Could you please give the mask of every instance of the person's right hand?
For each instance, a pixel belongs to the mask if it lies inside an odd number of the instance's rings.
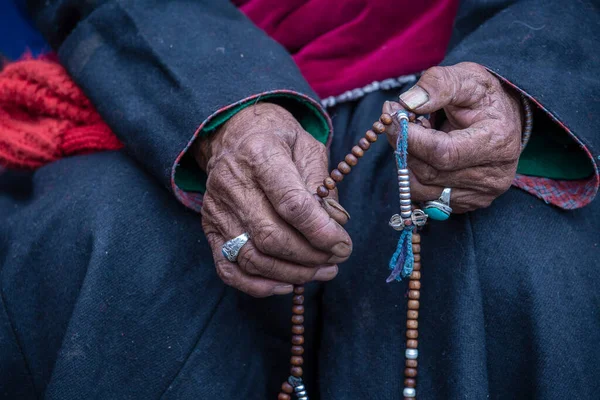
[[[202,209],[203,227],[212,250],[217,272],[225,283],[256,297],[290,293],[293,289],[292,285],[314,280],[326,281],[334,278],[338,271],[337,263],[345,261],[351,255],[352,245],[350,237],[341,225],[347,221],[347,214],[332,197],[325,208],[314,193],[327,175],[327,157],[325,147],[308,134],[288,111],[274,104],[260,103],[238,112],[212,136],[197,141],[193,150],[197,162],[209,175]],[[222,253],[223,243],[245,232],[249,233],[250,239],[240,250],[236,263],[229,262]],[[332,190],[330,196],[337,196]]]

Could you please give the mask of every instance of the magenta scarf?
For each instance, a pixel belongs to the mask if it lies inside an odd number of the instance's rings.
[[[443,59],[449,40],[459,0],[233,0],[251,20],[290,52],[305,78],[321,97],[338,95],[348,90],[364,86],[374,81],[419,72],[438,63]]]

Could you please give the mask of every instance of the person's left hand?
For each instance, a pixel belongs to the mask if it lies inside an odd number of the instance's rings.
[[[444,108],[447,119],[438,130],[432,129],[428,120],[422,118],[410,124],[408,145],[409,153],[408,163],[411,174],[412,200],[420,202],[438,199],[445,187],[453,189],[450,205],[455,213],[462,213],[489,206],[493,200],[508,190],[515,176],[520,150],[522,122],[522,111],[517,95],[507,91],[497,78],[480,65],[473,63],[461,63],[450,67],[433,67],[426,71],[415,86],[400,96],[402,103],[386,102],[382,112],[391,114],[402,107],[418,114],[429,114]],[[395,147],[399,126],[394,122],[386,131],[390,143]]]

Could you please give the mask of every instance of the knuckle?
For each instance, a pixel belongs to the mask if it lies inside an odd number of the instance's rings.
[[[434,166],[442,170],[453,170],[459,159],[459,150],[457,146],[451,141],[441,141],[432,149],[432,161]]]
[[[272,225],[267,225],[259,229],[257,233],[253,235],[253,241],[255,245],[260,251],[264,253],[269,254],[277,253],[281,246],[279,242],[279,238],[282,234]]]
[[[316,144],[315,147],[315,151],[318,157],[323,160],[327,160],[328,156],[328,151],[326,146],[322,143],[315,140]]]
[[[238,256],[238,264],[241,269],[252,275],[259,275],[259,269],[257,265],[257,258],[258,254],[255,248],[248,245],[242,247]]]
[[[462,62],[455,65],[456,68],[460,68],[468,71],[474,73],[483,74],[488,73],[486,69],[481,65],[477,63],[469,61],[464,61],[466,62]]]
[[[283,213],[293,224],[305,221],[313,213],[313,204],[310,197],[306,195],[299,189],[293,189],[285,193],[280,202],[280,207]]]
[[[439,171],[431,166],[425,164],[418,168],[415,173],[417,174],[419,181],[426,184],[434,182],[438,177],[439,175]]]
[[[432,82],[433,83],[447,79],[448,74],[447,67],[435,66],[426,70],[423,74],[422,79],[424,79],[428,82]]]

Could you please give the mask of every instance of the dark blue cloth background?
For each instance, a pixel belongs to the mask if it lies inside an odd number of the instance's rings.
[[[49,51],[50,49],[40,33],[33,26],[31,22],[13,1],[7,0],[2,0],[0,3],[0,54],[9,59],[17,59],[24,53],[29,50],[34,55]]]

